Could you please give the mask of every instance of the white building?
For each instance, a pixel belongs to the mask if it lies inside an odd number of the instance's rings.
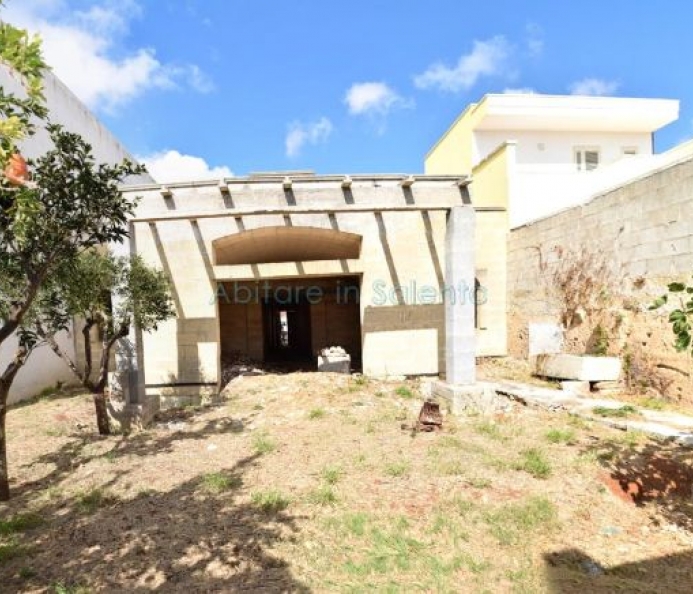
[[[533,94],[493,94],[484,96],[481,101],[468,107],[428,153],[425,163],[426,174],[471,174],[476,181],[490,169],[488,161],[502,157],[505,162],[502,167],[509,208],[510,227],[515,227],[583,202],[596,193],[620,184],[658,165],[661,160],[653,155],[653,133],[678,118],[679,102],[674,100],[575,96],[556,96]],[[482,184],[473,185],[472,190],[478,201]],[[493,175],[498,177],[497,166]]]
[[[44,92],[51,122],[63,125],[68,131],[77,133],[92,145],[94,156],[97,162],[115,164],[126,158],[135,160],[122,145],[63,83],[51,73],[47,72],[44,78]],[[63,361],[46,346],[42,346],[32,353],[27,363],[16,376],[9,394],[9,403],[16,402],[35,395],[45,388],[55,386],[56,382],[74,382],[74,377]],[[39,127],[35,135],[25,140],[21,145],[22,152],[25,156],[34,158],[47,152],[51,147],[50,139],[46,130]],[[0,86],[7,93],[12,93],[21,96],[24,92],[20,82],[7,67],[0,64]],[[18,346],[16,338],[12,336],[0,346],[0,369],[4,369],[8,361],[12,359]],[[74,357],[74,343],[70,335],[63,333],[57,338],[63,349]],[[133,183],[146,183],[154,181],[150,176],[146,175],[127,180]]]

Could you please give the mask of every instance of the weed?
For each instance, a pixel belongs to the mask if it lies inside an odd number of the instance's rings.
[[[400,386],[395,390],[395,394],[405,399],[412,399],[414,398],[414,394],[411,389],[406,386]]]
[[[104,459],[109,462],[112,463],[116,462],[118,455],[114,450],[109,450],[111,451],[106,452],[103,456]]]
[[[311,492],[308,498],[309,502],[320,505],[334,505],[338,499],[336,494],[330,485],[324,485]]]
[[[75,584],[70,585],[63,582],[59,582],[52,585],[54,594],[88,594],[92,591],[89,588],[83,585]]]
[[[423,543],[407,535],[406,531],[407,527],[405,523],[399,522],[394,525],[392,530],[386,531],[379,528],[373,528],[370,532],[369,546],[364,555],[358,562],[350,560],[345,565],[346,572],[355,576],[363,576],[371,574],[385,574],[392,570],[401,571],[408,570],[414,562],[418,559],[421,552],[425,547]]]
[[[252,441],[253,447],[257,454],[267,454],[273,452],[276,448],[276,444],[273,439],[264,432],[260,432],[255,434]]]
[[[290,503],[290,499],[279,491],[275,490],[268,491],[260,491],[252,493],[251,498],[252,504],[267,513],[275,513],[286,509]]]
[[[533,497],[522,503],[515,503],[507,505],[495,511],[484,514],[484,519],[489,526],[491,534],[502,544],[506,545],[517,544],[527,539],[529,533],[543,527],[547,527],[557,520],[556,507],[547,499],[543,497]]]
[[[368,384],[368,380],[367,376],[359,375],[352,378],[355,385],[360,386],[364,386]]]
[[[626,445],[632,448],[638,445],[648,438],[648,435],[641,431],[633,430],[629,430],[624,433],[616,438],[616,441],[624,445]]]
[[[549,462],[542,451],[536,448],[531,448],[521,452],[521,460],[517,462],[514,466],[515,469],[524,471],[530,474],[534,477],[544,479],[550,477],[552,470]]]
[[[225,491],[240,487],[242,483],[241,479],[237,476],[224,474],[219,472],[213,472],[203,476],[201,483],[203,489],[211,493],[219,494]]]
[[[312,420],[320,419],[324,417],[326,413],[324,409],[322,408],[315,408],[311,410],[310,411],[308,417]]]
[[[410,466],[407,461],[399,461],[390,463],[385,467],[385,471],[387,475],[394,477],[400,477],[408,473]]]
[[[487,488],[491,486],[491,481],[487,479],[483,478],[474,477],[467,480],[470,486],[474,488],[481,489]]]
[[[460,460],[443,460],[438,465],[438,471],[440,475],[447,476],[458,476],[464,474],[464,466]]]
[[[444,435],[439,438],[437,442],[440,447],[460,449],[464,447],[462,441],[458,437],[449,435]]]
[[[13,537],[0,544],[0,565],[7,561],[24,555],[28,552],[28,548],[18,543],[17,539]]]
[[[118,499],[113,495],[105,492],[99,488],[94,488],[88,491],[78,494],[77,501],[79,508],[86,513],[93,513],[100,508],[115,503]]]
[[[470,512],[474,510],[475,506],[474,502],[463,498],[459,496],[455,496],[451,501],[452,509],[458,514],[463,517],[466,517]]]
[[[601,324],[597,324],[593,331],[590,341],[591,343],[590,354],[597,356],[605,356],[608,354],[609,346],[609,336],[607,331]]]
[[[593,408],[592,411],[594,414],[603,417],[618,417],[620,418],[630,416],[628,415],[638,414],[638,410],[634,406],[630,405],[624,405],[618,408],[614,408],[599,406]]]
[[[358,511],[357,513],[349,514],[344,517],[343,522],[345,529],[350,533],[356,536],[363,536],[366,530],[366,526],[369,520],[368,516]]]
[[[661,411],[666,409],[668,405],[667,401],[663,399],[650,396],[646,396],[639,399],[637,403],[641,407],[657,411]]]
[[[435,534],[440,534],[449,524],[449,519],[446,515],[441,513],[437,513],[434,517],[431,527],[431,532]]]
[[[549,443],[557,444],[562,443],[569,444],[574,443],[575,439],[575,431],[569,428],[563,429],[554,428],[549,430],[545,435],[546,438]]]
[[[337,466],[326,466],[321,473],[322,478],[327,484],[332,485],[336,484],[341,478],[342,474],[343,474],[341,468]]]
[[[258,403],[253,406],[253,410],[257,411],[261,411],[264,410],[265,407],[261,404]]]
[[[569,414],[568,420],[568,424],[572,427],[583,430],[590,429],[592,425],[591,423],[581,417],[574,414]]]
[[[354,457],[354,463],[358,466],[364,466],[367,460],[366,454],[360,453]]]
[[[497,441],[504,441],[506,438],[502,433],[498,425],[489,421],[482,421],[474,425],[474,430],[478,433],[485,436]]]
[[[384,392],[380,390],[379,390],[375,392],[374,396],[378,398],[381,398],[385,396]]]
[[[29,512],[16,515],[6,520],[0,520],[0,535],[9,535],[19,532],[23,532],[39,526],[44,523],[44,518],[35,513]]]

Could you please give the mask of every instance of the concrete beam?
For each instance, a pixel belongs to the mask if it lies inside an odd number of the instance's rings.
[[[444,204],[403,205],[397,206],[354,206],[350,205],[336,206],[297,207],[293,206],[255,208],[240,208],[221,211],[192,211],[161,215],[138,217],[130,221],[134,223],[148,223],[181,220],[191,220],[230,217],[234,218],[246,216],[286,214],[315,214],[324,215],[330,213],[345,213],[399,212],[446,211],[452,207],[449,202]]]
[[[450,384],[470,384],[476,381],[475,366],[476,348],[475,323],[475,210],[470,206],[455,206],[450,211],[447,224],[445,251],[445,292],[444,297],[445,309],[446,345],[446,381]]]

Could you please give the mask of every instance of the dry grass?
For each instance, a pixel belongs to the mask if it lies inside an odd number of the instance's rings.
[[[391,383],[326,374],[239,378],[230,384],[223,405],[182,411],[140,434],[100,438],[77,426],[93,423],[88,396],[44,400],[9,411],[10,457],[15,497],[9,504],[0,504],[0,592],[136,591],[195,592],[223,591],[304,592],[588,592],[684,592],[693,579],[692,538],[656,506],[636,507],[615,496],[600,480],[607,457],[642,446],[642,439],[578,419],[520,408],[499,418],[445,418],[443,432],[413,435],[400,426],[415,419],[421,404],[417,382]],[[590,577],[590,562],[609,571],[603,576]]]

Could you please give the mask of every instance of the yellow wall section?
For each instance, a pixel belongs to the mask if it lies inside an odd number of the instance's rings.
[[[485,106],[483,102],[470,104],[427,154],[425,158],[425,174],[454,174],[467,175],[471,173],[473,158],[473,132],[479,121],[485,113]]]

